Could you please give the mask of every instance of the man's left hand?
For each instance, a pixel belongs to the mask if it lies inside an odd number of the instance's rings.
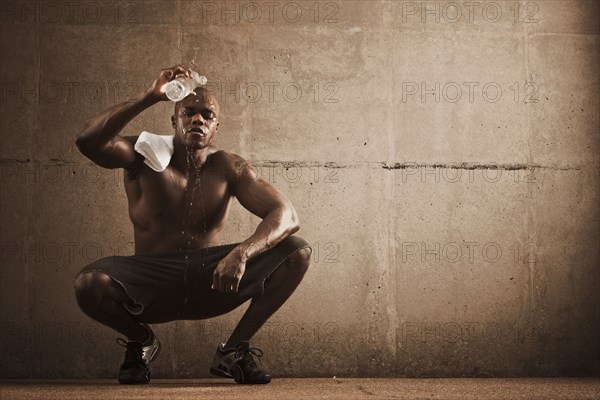
[[[241,279],[245,271],[246,265],[245,261],[243,261],[241,253],[235,249],[220,261],[213,274],[213,282],[211,288],[212,289],[225,293],[237,293]]]

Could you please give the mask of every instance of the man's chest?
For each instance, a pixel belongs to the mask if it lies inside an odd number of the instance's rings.
[[[145,226],[159,222],[169,224],[180,225],[186,220],[207,222],[212,220],[225,212],[231,197],[225,177],[212,173],[208,170],[187,177],[172,168],[168,168],[161,173],[146,171],[135,181],[125,182],[125,187],[128,199],[130,215],[133,222]]]

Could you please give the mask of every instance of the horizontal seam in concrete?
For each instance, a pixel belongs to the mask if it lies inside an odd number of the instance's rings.
[[[286,161],[266,160],[260,161],[248,161],[255,166],[271,166],[280,164],[284,167],[314,167],[337,168],[355,168],[363,166],[367,166],[389,170],[425,168],[438,169],[488,170],[490,169],[497,170],[526,170],[541,169],[567,171],[574,170],[582,170],[581,166],[577,165],[555,166],[544,165],[535,163],[499,163],[461,162],[433,163],[419,163],[415,162],[389,163],[384,161],[376,162],[357,162],[353,163],[335,162],[304,162]]]
[[[407,162],[409,163],[395,163],[391,165],[382,162],[382,168],[387,169],[407,169],[420,168],[443,169],[479,170],[487,170],[491,169],[496,170],[522,170],[541,169],[566,171],[571,170],[581,170],[581,166],[550,166],[533,163],[503,163],[499,164],[489,163],[473,163],[469,162],[453,163],[425,163],[423,164]]]
[[[600,34],[596,33],[570,32],[530,32],[526,35],[530,37],[541,36],[585,36],[600,37]]]
[[[489,170],[531,170],[538,169],[564,171],[578,171],[583,168],[578,165],[571,165],[559,166],[545,165],[534,163],[499,163],[461,162],[431,163],[404,162],[400,163],[389,163],[384,161],[374,162],[356,162],[352,163],[331,161],[325,162],[291,161],[273,160],[248,160],[252,166],[265,167],[280,165],[285,168],[294,167],[321,167],[334,169],[349,168],[357,168],[363,166],[367,166],[373,168],[382,168],[388,170],[398,170],[423,168],[436,169]],[[56,165],[75,165],[80,163],[80,161],[51,158],[46,161],[40,160],[22,159],[2,158],[0,160],[1,164],[20,163],[24,164],[32,162],[42,162],[53,163]],[[95,165],[91,161],[86,164]]]

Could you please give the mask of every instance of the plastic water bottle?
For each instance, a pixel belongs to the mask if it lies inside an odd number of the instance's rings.
[[[170,81],[163,86],[164,91],[169,100],[176,102],[183,100],[186,97],[198,86],[204,86],[207,82],[207,78],[204,76],[200,76],[196,71],[191,71],[192,78],[182,76]]]

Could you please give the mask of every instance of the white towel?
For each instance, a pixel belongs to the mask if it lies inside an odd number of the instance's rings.
[[[134,146],[135,151],[139,153],[145,157],[145,163],[155,171],[160,172],[164,171],[169,164],[174,152],[174,147],[173,143],[174,135],[158,135],[143,130]]]

